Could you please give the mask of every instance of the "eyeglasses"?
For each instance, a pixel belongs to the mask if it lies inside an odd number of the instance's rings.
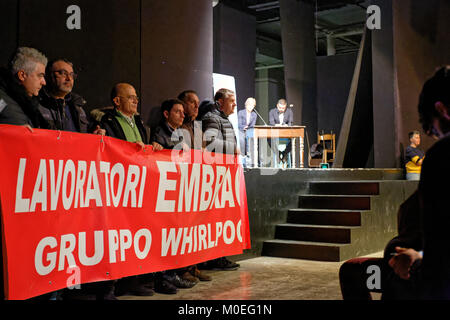
[[[123,96],[117,96],[125,99],[131,100],[134,101],[132,100],[139,102],[139,97],[134,95],[131,95],[127,97]]]
[[[73,72],[69,72],[65,70],[55,70],[54,72],[61,76],[64,76],[62,77],[67,78],[68,76],[74,80],[77,78],[77,74]]]

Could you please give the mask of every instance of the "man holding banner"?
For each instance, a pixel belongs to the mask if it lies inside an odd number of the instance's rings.
[[[170,150],[155,152],[150,148],[141,148],[132,143],[109,137],[35,129],[31,132],[20,126],[0,125],[0,175],[2,179],[0,186],[5,291],[6,299],[26,299],[79,284],[111,280],[189,266],[221,257],[239,254],[250,247],[246,192],[242,168],[234,155],[225,155],[226,161],[221,163],[209,161],[213,158],[207,151],[193,150],[190,161],[172,156]]]
[[[191,149],[202,150],[203,146],[203,133],[201,123],[201,121],[197,121],[197,117],[199,113],[199,99],[196,91],[187,89],[181,92],[177,98],[183,102],[184,111],[185,115],[183,123],[181,127],[190,138],[190,144],[189,146]],[[191,279],[190,274],[194,279],[196,281],[211,281],[213,277],[198,269],[197,264],[181,270],[179,273],[182,279]]]
[[[8,124],[19,125],[36,128],[50,128],[49,124],[43,117],[39,111],[40,106],[38,96],[40,89],[46,84],[45,77],[45,70],[48,60],[43,54],[34,48],[19,47],[9,63],[9,69],[0,68],[0,124]]]
[[[204,134],[204,138],[206,145],[206,150],[217,153],[238,155],[240,153],[233,127],[228,118],[234,111],[236,104],[235,93],[229,89],[222,88],[215,93],[214,100],[214,104],[210,105],[210,110],[202,118],[202,126]],[[240,265],[227,259],[226,257],[222,257],[208,262],[199,266],[204,269],[223,270],[234,270],[239,269]]]

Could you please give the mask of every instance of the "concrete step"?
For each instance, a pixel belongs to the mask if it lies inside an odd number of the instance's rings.
[[[339,196],[327,195],[299,195],[298,207],[305,209],[333,209],[366,210],[370,210],[370,196],[359,196],[355,195],[349,196],[337,195]]]
[[[332,181],[328,182],[309,182],[309,192],[312,194],[335,195],[379,195],[379,182],[351,181],[353,182],[341,182]]]
[[[311,209],[290,209],[288,212],[287,223],[298,224],[326,225],[345,226],[361,226],[361,210],[340,210],[318,209],[315,210]]]
[[[322,225],[317,225],[295,224],[286,223],[276,225],[275,235],[275,239],[291,240],[334,243],[351,243],[351,232],[352,228],[357,228],[357,227]]]
[[[276,239],[272,240],[265,240],[263,244],[262,256],[268,256],[288,258],[303,259],[322,261],[332,261],[336,262],[340,261],[340,252],[341,248],[349,245],[347,244],[316,242],[311,242],[288,240],[283,240]]]

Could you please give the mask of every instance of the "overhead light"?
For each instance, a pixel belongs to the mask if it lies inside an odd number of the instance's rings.
[[[213,0],[212,2],[212,6],[215,7],[219,2],[219,0]]]

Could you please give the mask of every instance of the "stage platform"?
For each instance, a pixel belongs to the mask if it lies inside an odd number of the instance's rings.
[[[240,260],[262,256],[267,256],[325,261],[342,261],[355,257],[375,253],[383,250],[387,242],[397,234],[397,212],[400,204],[410,196],[417,188],[418,182],[404,180],[404,171],[400,169],[295,169],[246,168],[245,174],[252,245],[251,249],[233,258]]]

